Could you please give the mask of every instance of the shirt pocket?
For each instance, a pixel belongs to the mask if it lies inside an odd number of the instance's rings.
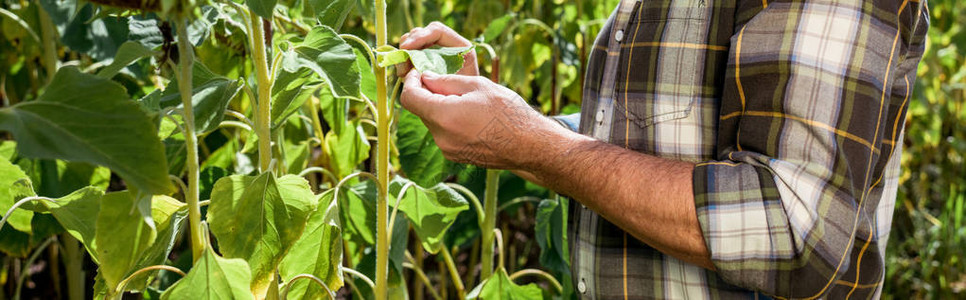
[[[621,48],[614,93],[615,104],[613,136],[631,139],[635,137],[647,137],[645,129],[659,123],[689,117],[702,88],[705,69],[704,57],[707,53],[708,12],[704,0],[651,0],[637,2],[634,11],[621,33],[616,34],[620,37]],[[617,122],[626,122],[624,127]]]

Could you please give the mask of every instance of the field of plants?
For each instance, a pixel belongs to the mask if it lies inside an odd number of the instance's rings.
[[[393,65],[409,61],[419,71],[454,73],[467,59],[477,59],[481,74],[514,90],[548,116],[579,112],[584,64],[598,30],[618,1],[469,0],[0,0],[0,214],[0,299],[410,299],[575,299],[570,276],[566,225],[569,200],[507,172],[447,162],[420,119],[399,106],[400,82]],[[887,260],[885,298],[966,298],[966,187],[966,5],[957,0],[931,0],[930,42],[920,69],[906,127],[903,172]],[[397,50],[400,35],[434,21],[443,22],[474,42],[472,47]]]

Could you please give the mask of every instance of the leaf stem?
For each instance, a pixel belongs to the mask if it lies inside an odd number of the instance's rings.
[[[299,173],[299,177],[304,177],[310,174],[314,173],[318,173],[322,174],[330,179],[334,182],[337,182],[338,180],[334,174],[328,170],[321,167],[310,167],[303,170]]]
[[[36,260],[49,244],[56,240],[55,236],[47,239],[40,245],[36,249],[32,255],[30,256],[21,269],[22,273],[18,279],[13,299],[20,299],[21,290],[25,280],[30,274],[30,270],[29,266],[33,265]]]
[[[187,29],[188,23],[187,18],[182,18],[177,25],[177,32],[179,56],[179,73],[178,84],[183,107],[183,111],[185,145],[187,153],[186,166],[188,175],[187,190],[183,192],[188,206],[191,245],[193,261],[197,260],[202,256],[205,245],[200,221],[199,192],[199,169],[197,141],[195,130],[192,97],[192,77],[193,51],[188,36]]]
[[[484,219],[481,228],[481,280],[489,278],[493,270],[493,246],[494,232],[497,214],[499,176],[500,170],[486,170],[486,187],[484,195]]]
[[[386,70],[373,60],[372,64],[376,80],[377,99],[377,122],[378,126],[377,135],[377,146],[376,169],[379,187],[380,187],[376,206],[377,214],[376,271],[375,269],[376,280],[375,297],[380,300],[387,299],[387,292],[389,248],[388,232],[392,230],[388,227],[388,207],[387,203],[389,174],[389,124]],[[377,47],[387,45],[387,36],[386,5],[385,0],[375,0],[376,42]]]
[[[468,198],[475,208],[479,219],[478,224],[482,226],[485,214],[484,209],[481,204],[477,196],[464,186],[460,185],[461,184],[447,182],[446,185],[451,188],[463,194]]]
[[[509,275],[509,280],[515,280],[521,277],[530,275],[540,277],[548,282],[555,288],[558,293],[562,293],[563,289],[562,285],[550,274],[544,271],[536,269],[524,269]]]
[[[389,219],[389,224],[395,224],[396,217],[399,210],[399,206],[401,201],[405,194],[409,189],[409,188],[417,185],[413,182],[407,182],[400,190],[397,194],[395,204]],[[392,231],[388,231],[388,239],[392,241]],[[415,196],[418,197],[418,194]]]
[[[162,265],[155,265],[142,268],[134,272],[121,281],[118,286],[113,293],[119,295],[124,292],[126,285],[138,275],[147,272],[157,270],[164,270],[176,273],[183,277],[187,275],[184,272],[177,268],[172,266]]]
[[[258,136],[259,162],[260,168],[263,173],[269,171],[269,164],[272,159],[270,123],[271,88],[272,82],[269,76],[268,62],[264,36],[265,32],[262,18],[253,13],[249,13],[249,40],[252,50],[252,59],[255,69],[257,85],[257,98],[255,124],[256,122],[256,132]]]
[[[414,263],[408,262],[403,262],[402,266],[411,270],[416,274],[425,286],[430,287],[429,290],[434,299],[438,300],[442,300],[441,296],[432,288],[432,284],[428,278],[425,274],[424,271],[414,265]]]
[[[369,288],[375,289],[375,284],[372,280],[362,273],[358,271],[351,268],[345,267],[343,265],[342,269],[343,273],[345,273],[353,276],[359,279],[360,279],[368,285],[371,287]]]
[[[317,277],[311,274],[299,274],[292,278],[286,285],[279,298],[283,300],[287,299],[287,295],[294,282],[299,279],[305,278],[310,279],[314,282],[321,286],[327,293],[330,299],[335,299],[334,293],[325,283],[324,281]]]
[[[450,274],[451,279],[457,291],[459,299],[465,299],[465,289],[462,281],[460,277],[449,249],[445,245],[441,248],[440,252],[442,256]]]
[[[12,205],[4,215],[0,219],[0,228],[2,228],[5,224],[7,220],[18,207],[28,202],[38,200],[46,201],[51,202],[56,202],[56,200],[44,197],[34,196],[32,197],[27,197],[20,200]]]

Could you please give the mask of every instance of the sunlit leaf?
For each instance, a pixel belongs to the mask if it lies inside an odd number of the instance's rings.
[[[379,66],[386,67],[405,62],[410,61],[415,69],[421,72],[433,72],[439,74],[451,74],[455,73],[462,68],[464,61],[464,56],[475,48],[472,46],[465,47],[452,47],[434,48],[419,50],[394,50],[379,52]]]
[[[425,189],[417,185],[411,185],[404,195],[399,195],[403,186],[412,181],[397,176],[390,182],[389,193],[400,198],[398,209],[408,217],[411,222],[425,249],[431,253],[437,253],[443,245],[443,235],[456,219],[459,213],[469,208],[469,204],[459,193],[442,183],[436,185],[430,188]],[[390,206],[395,207],[395,200],[390,200]]]
[[[235,300],[254,299],[249,289],[249,283],[252,278],[250,268],[243,259],[229,259],[223,258],[214,253],[213,249],[208,247],[194,264],[184,278],[175,283],[161,295],[161,299],[214,299]]]
[[[212,234],[217,238],[219,247],[223,255],[230,258],[242,258],[250,265],[253,280],[251,284],[252,293],[264,296],[275,275],[275,270],[285,254],[300,237],[305,227],[308,216],[315,207],[316,201],[307,182],[301,177],[289,175],[278,178],[269,171],[258,176],[235,175],[220,179],[213,188],[211,203],[208,210],[208,220]]]
[[[534,300],[543,299],[542,292],[540,288],[535,284],[529,284],[521,286],[514,283],[509,277],[505,269],[500,268],[488,278],[483,281],[466,296],[466,299],[499,300]]]
[[[0,158],[0,214],[4,214],[19,200],[26,197],[35,196],[29,177],[17,166],[12,164],[5,159]],[[15,209],[9,216],[7,220],[7,224],[20,231],[26,233],[31,233],[31,220],[33,213],[23,209]]]
[[[147,251],[157,236],[157,232],[154,222],[142,216],[137,206],[137,197],[128,191],[105,194],[101,199],[101,203],[95,226],[95,235],[96,245],[95,252],[100,264],[98,273],[102,275],[108,287],[116,287],[122,279],[134,271],[140,259],[142,252]]]
[[[308,33],[303,42],[295,47],[295,51],[299,54],[297,64],[283,64],[283,68],[290,72],[295,72],[297,67],[307,68],[315,72],[325,81],[335,97],[347,97],[361,99],[360,88],[360,77],[359,70],[355,63],[356,57],[352,49],[332,28],[325,26],[317,26]]]
[[[286,255],[279,266],[279,272],[284,282],[289,283],[294,276],[301,274],[311,274],[323,280],[328,288],[334,291],[342,287],[343,283],[342,268],[343,245],[339,220],[339,209],[333,197],[335,191],[331,189],[319,196],[318,206],[310,215],[305,230],[299,239]],[[287,299],[317,299],[326,292],[316,284],[306,280],[300,280],[291,287]]]

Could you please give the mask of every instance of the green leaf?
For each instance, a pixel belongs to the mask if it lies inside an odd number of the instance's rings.
[[[157,236],[157,233],[154,222],[142,215],[138,205],[137,197],[128,191],[105,194],[101,199],[101,205],[95,226],[95,239],[96,243],[95,252],[99,262],[99,272],[103,277],[108,287],[113,289],[129,274],[136,270],[142,252],[147,251]]]
[[[307,3],[314,13],[319,22],[320,25],[328,26],[338,31],[344,23],[347,16],[351,11],[355,1],[351,0],[309,0]]]
[[[147,250],[139,254],[140,258],[137,264],[131,271],[154,265],[159,265],[164,263],[171,251],[187,217],[188,209],[186,204],[172,198],[164,196],[157,196],[152,198],[151,214],[157,229],[157,234],[156,238]],[[143,291],[150,282],[152,277],[159,271],[152,271],[138,277],[144,279],[139,281],[133,279],[127,286],[126,291]]]
[[[275,270],[288,250],[295,244],[305,227],[308,216],[315,207],[315,196],[304,179],[294,175],[288,175],[278,178],[269,171],[258,176],[248,176],[236,175],[220,179],[213,188],[211,203],[208,210],[208,221],[222,253],[228,258],[242,258],[250,265],[253,278],[251,289],[255,295],[264,295],[274,278]]]
[[[271,90],[273,103],[270,110],[272,123],[271,127],[274,131],[302,106],[312,93],[320,84],[317,79],[313,80],[310,69],[299,68],[294,71],[290,71],[286,68],[279,68]],[[298,64],[299,59],[296,53],[290,51],[282,54],[283,64]]]
[[[48,212],[53,215],[65,230],[71,235],[82,243],[96,264],[99,262],[95,244],[97,222],[100,210],[100,202],[104,194],[103,190],[95,187],[85,187],[63,197],[56,199],[52,202],[46,201],[38,202],[30,209],[40,212]]]
[[[344,285],[341,266],[343,257],[343,246],[339,218],[339,209],[333,197],[335,191],[331,189],[319,196],[318,207],[310,214],[306,228],[302,235],[284,258],[279,266],[279,272],[284,282],[288,285],[294,277],[300,274],[311,274],[323,280],[327,287],[334,292]],[[290,289],[287,299],[317,299],[326,292],[316,284],[307,280],[298,280]]]
[[[541,289],[533,283],[522,286],[515,284],[509,277],[505,269],[499,268],[491,277],[483,281],[466,296],[466,299],[499,300],[538,300],[543,298]]]
[[[368,244],[375,244],[375,234],[376,214],[375,209],[376,189],[375,185],[368,180],[350,188],[346,187],[340,188],[340,193],[338,197],[338,205],[340,209],[341,224],[344,224],[343,228],[349,235],[357,238]]]
[[[366,160],[369,156],[370,146],[359,120],[356,120],[342,126],[342,131],[338,132],[331,131],[326,134],[325,141],[328,151],[329,163],[333,171],[338,178],[343,178],[352,173],[359,164]]]
[[[201,258],[196,261],[184,278],[175,283],[161,295],[161,299],[218,299],[233,300],[254,299],[248,288],[252,277],[249,267],[243,259],[228,259],[220,257],[208,246]]]
[[[195,120],[195,133],[200,134],[215,130],[224,118],[224,114],[228,107],[229,102],[241,91],[242,86],[240,81],[227,79],[214,73],[201,63],[196,61],[193,65],[192,78],[192,109]],[[179,108],[183,108],[182,102],[178,88],[177,80],[172,80],[160,98],[161,107],[175,106]]]
[[[245,0],[248,6],[252,12],[261,17],[272,21],[273,17],[274,10],[277,0]]]
[[[11,107],[0,109],[0,129],[10,131],[18,143],[18,154],[39,158],[53,158],[86,162],[103,165],[115,171],[129,183],[142,191],[154,194],[167,194],[175,190],[167,176],[167,166],[162,145],[156,135],[156,129],[149,116],[144,113],[135,102],[129,99],[123,87],[107,79],[83,73],[73,67],[64,67],[59,70],[43,95],[34,101],[23,102]]]
[[[419,72],[433,72],[439,74],[451,74],[455,73],[462,68],[464,61],[464,56],[474,48],[472,45],[465,47],[448,47],[417,50],[394,50],[386,52],[380,52],[378,58],[380,66],[386,67],[405,62],[409,60]]]
[[[560,201],[549,199],[545,199],[540,202],[537,209],[536,218],[535,237],[541,250],[539,258],[541,265],[559,274],[564,274],[569,273],[569,256],[566,242],[567,210],[568,200],[560,197]]]
[[[109,185],[111,173],[109,169],[81,162],[70,162],[62,160],[36,159],[20,159],[17,164],[31,176],[31,181],[37,194],[47,197],[61,197],[88,186],[94,186],[106,190]]]
[[[506,29],[511,21],[515,18],[515,13],[510,13],[498,18],[491,21],[484,31],[482,35],[484,42],[490,43],[502,34]]]
[[[14,165],[5,159],[0,158],[0,190],[0,214],[4,214],[18,201],[26,197],[35,196],[29,177],[16,165]],[[33,213],[27,210],[19,208],[12,212],[6,222],[15,229],[25,233],[31,233],[31,220]]]
[[[282,64],[287,71],[294,72],[294,66],[307,68],[317,73],[327,84],[332,93],[337,97],[347,97],[361,100],[360,87],[361,78],[353,49],[332,28],[325,26],[319,26],[314,28],[308,33],[303,42],[295,47],[295,52],[299,54],[296,64]]]
[[[469,204],[459,193],[442,183],[437,184],[431,188],[427,189],[414,185],[409,188],[404,195],[399,195],[402,187],[412,181],[396,176],[389,185],[389,193],[402,198],[399,202],[398,209],[406,215],[411,222],[425,249],[429,252],[435,254],[443,247],[443,236],[448,228],[452,225],[459,213],[469,208]],[[395,199],[391,199],[389,205],[395,208]]]
[[[157,53],[137,42],[131,41],[127,41],[120,46],[112,63],[98,72],[97,76],[104,78],[111,78],[124,68],[134,62],[140,59],[156,55]]]
[[[399,110],[396,144],[399,151],[399,162],[406,177],[414,181],[421,186],[430,186],[442,180],[446,162],[445,158],[433,139],[428,129],[418,117],[406,110]]]

